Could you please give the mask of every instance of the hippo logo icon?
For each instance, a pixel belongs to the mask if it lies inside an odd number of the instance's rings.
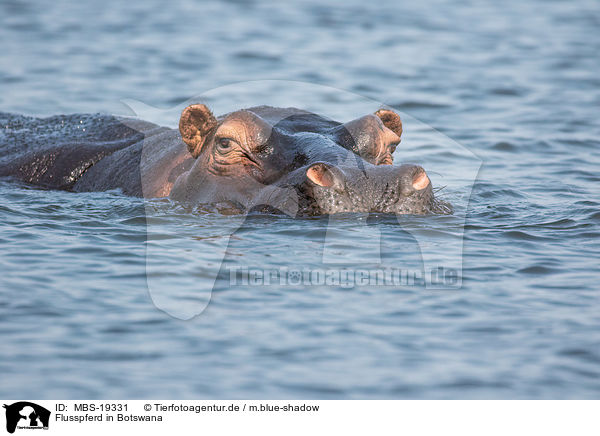
[[[23,429],[48,429],[49,421],[51,412],[45,408],[34,403],[22,401],[23,402],[17,402],[10,405],[2,405],[6,410],[6,428],[9,433],[14,433],[16,428]]]

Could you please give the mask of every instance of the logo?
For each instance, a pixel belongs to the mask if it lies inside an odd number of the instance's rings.
[[[9,433],[14,433],[16,428],[23,429],[48,429],[49,421],[51,412],[45,408],[34,403],[22,401],[23,402],[17,402],[10,405],[2,405],[6,410],[6,428]]]

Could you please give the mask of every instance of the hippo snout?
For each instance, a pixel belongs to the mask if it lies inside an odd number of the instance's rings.
[[[326,214],[344,212],[416,213],[428,213],[432,207],[433,198],[430,180],[425,170],[417,165],[353,167],[332,165],[325,162],[317,162],[306,169],[308,203],[313,202],[312,208]]]

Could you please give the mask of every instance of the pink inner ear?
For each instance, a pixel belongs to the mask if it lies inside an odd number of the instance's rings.
[[[334,179],[331,173],[327,169],[324,165],[314,165],[307,170],[306,174],[309,179],[314,183],[320,186],[327,187],[331,187],[334,183]]]

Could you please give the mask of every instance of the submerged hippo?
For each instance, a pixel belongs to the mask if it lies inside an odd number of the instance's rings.
[[[399,116],[391,110],[383,109],[344,124],[295,108],[254,107],[215,117],[205,105],[195,104],[184,109],[179,122],[179,131],[136,120],[103,116],[79,116],[85,134],[79,128],[75,133],[72,125],[78,116],[37,119],[20,117],[17,121],[6,114],[0,114],[4,136],[0,138],[0,176],[10,176],[35,185],[78,192],[121,189],[125,194],[149,198],[164,197],[191,204],[225,205],[239,212],[254,210],[285,213],[295,216],[321,215],[342,212],[373,212],[409,214],[448,213],[450,206],[434,198],[433,189],[425,171],[418,165],[392,165],[392,154],[401,140],[402,124]],[[38,139],[45,131],[49,132],[43,142]]]

